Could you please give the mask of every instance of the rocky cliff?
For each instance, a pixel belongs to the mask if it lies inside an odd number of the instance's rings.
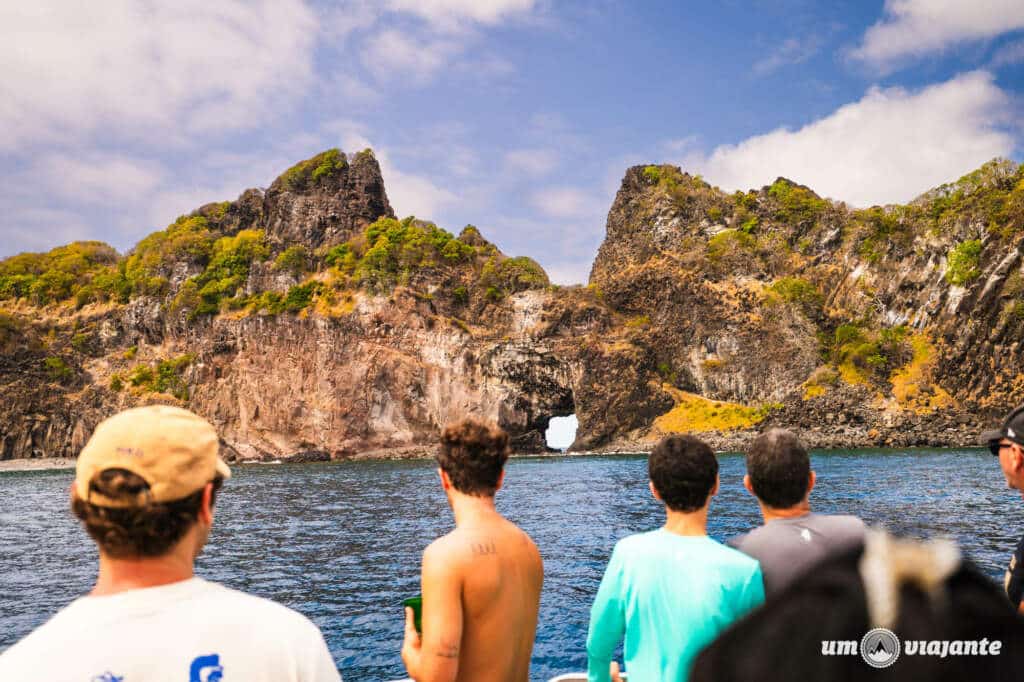
[[[773,423],[796,428],[818,445],[911,445],[972,443],[980,423],[993,418],[1024,398],[1020,342],[1024,321],[1024,279],[1020,270],[1024,221],[1024,169],[998,159],[953,183],[939,187],[909,204],[854,210],[783,178],[759,190],[727,194],[670,165],[629,168],[609,215],[607,237],[592,269],[591,282],[609,308],[647,330],[640,344],[660,375],[662,387],[676,396],[676,408],[655,421],[653,432],[681,428],[721,432],[723,428],[738,434]]]
[[[443,423],[472,412],[507,427],[519,451],[541,451],[549,418],[576,412],[580,425],[574,449],[642,449],[665,432],[700,432],[721,447],[736,446],[769,423],[795,426],[815,445],[969,444],[979,425],[1024,396],[1019,340],[1024,320],[1021,262],[1024,214],[1024,171],[1010,162],[994,162],[907,205],[854,210],[783,178],[760,190],[727,194],[669,165],[629,168],[608,217],[607,234],[586,287],[553,287],[540,267],[528,258],[508,258],[470,225],[456,236],[428,222],[394,218],[373,153],[330,150],[288,169],[265,191],[247,190],[234,202],[209,204],[145,239],[124,257],[100,242],[79,242],[42,254],[19,254],[0,265],[0,458],[74,456],[98,421],[120,408],[153,401],[186,404],[218,426],[230,457],[246,459],[415,455],[428,451]]]

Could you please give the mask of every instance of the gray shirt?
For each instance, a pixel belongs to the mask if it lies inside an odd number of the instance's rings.
[[[728,540],[727,544],[758,560],[761,565],[767,598],[777,594],[813,565],[829,555],[856,545],[863,541],[866,526],[858,517],[846,515],[823,515],[809,513],[803,516],[789,519],[775,519],[747,533]]]

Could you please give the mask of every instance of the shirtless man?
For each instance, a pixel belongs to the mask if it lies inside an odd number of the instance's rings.
[[[474,681],[527,682],[537,622],[543,573],[541,556],[529,536],[497,512],[493,499],[504,478],[503,467],[509,453],[507,434],[494,425],[471,419],[444,428],[438,460],[440,480],[455,517],[456,529],[427,546],[422,559],[422,636],[414,628],[412,609],[406,609],[406,623],[402,657],[410,677],[419,682],[470,680]]]

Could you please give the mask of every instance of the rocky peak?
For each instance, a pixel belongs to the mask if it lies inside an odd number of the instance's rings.
[[[312,250],[335,245],[350,239],[380,217],[395,217],[385,191],[379,165],[371,150],[365,150],[354,155],[351,161],[339,149],[330,149],[291,167],[272,183],[264,198],[263,211],[267,239],[276,250],[286,245],[301,244]]]
[[[630,167],[608,215],[607,232],[587,287],[553,287],[537,262],[506,256],[469,225],[457,237],[430,222],[392,217],[377,162],[368,150],[350,157],[331,149],[287,170],[266,192],[247,190],[237,201],[206,205],[145,239],[123,259],[100,244],[80,243],[0,260],[0,457],[73,455],[96,423],[116,409],[147,402],[179,401],[214,421],[232,451],[243,457],[275,457],[314,452],[337,458],[430,445],[444,423],[470,413],[497,420],[522,450],[541,449],[549,418],[575,412],[581,423],[575,448],[645,448],[664,433],[697,432],[720,447],[735,447],[766,423],[797,428],[812,446],[964,444],[977,432],[978,422],[1014,405],[1024,390],[1024,231],[1024,169],[1008,162],[992,163],[907,205],[851,209],[784,178],[756,191],[726,193],[672,165]]]

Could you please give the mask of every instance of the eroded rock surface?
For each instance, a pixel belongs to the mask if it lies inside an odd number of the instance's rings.
[[[126,406],[155,402],[184,403],[216,424],[230,458],[319,460],[371,456],[429,455],[442,425],[469,413],[493,419],[509,430],[519,452],[542,452],[549,418],[576,413],[581,424],[573,450],[642,450],[666,432],[695,431],[722,448],[741,447],[757,429],[774,424],[795,428],[814,446],[969,444],[980,427],[1024,397],[1020,341],[1024,323],[1022,256],[1024,252],[1024,171],[1010,162],[994,162],[905,206],[853,210],[784,179],[760,190],[727,194],[669,165],[629,168],[608,217],[607,234],[586,287],[553,287],[535,262],[503,255],[470,225],[458,237],[418,220],[395,221],[373,153],[348,156],[332,150],[290,168],[265,191],[248,190],[235,201],[203,206],[121,257],[99,244],[75,244],[47,255],[13,257],[0,266],[0,458],[74,456],[99,420]]]

